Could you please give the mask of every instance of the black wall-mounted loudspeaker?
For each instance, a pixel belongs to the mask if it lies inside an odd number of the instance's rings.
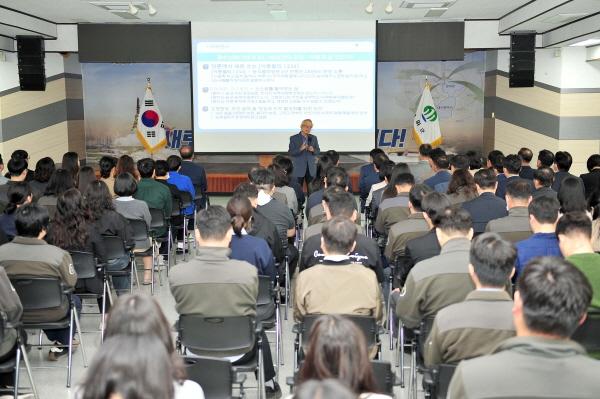
[[[535,60],[535,44],[536,36],[535,32],[511,33],[510,61],[509,66],[509,87],[534,87]]]
[[[44,41],[41,36],[20,36],[16,36],[18,56],[18,65],[20,89],[23,91],[45,91],[46,84],[45,67],[45,50]]]

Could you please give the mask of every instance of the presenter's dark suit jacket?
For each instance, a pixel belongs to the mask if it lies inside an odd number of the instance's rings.
[[[593,169],[592,172],[580,175],[580,177],[583,181],[584,184],[586,197],[588,197],[596,190],[600,190],[600,169]]]
[[[316,177],[316,156],[320,155],[320,150],[317,137],[311,134],[308,135],[307,140],[307,144],[314,147],[314,154],[306,150],[300,152],[300,148],[304,142],[302,134],[299,133],[290,137],[289,148],[288,152],[293,164],[293,177],[305,177],[307,169],[311,177]]]
[[[488,222],[492,220],[507,216],[508,212],[506,208],[506,203],[504,200],[489,192],[484,192],[478,197],[462,204],[462,208],[468,211],[471,216],[473,223],[473,229],[476,234],[483,233]]]

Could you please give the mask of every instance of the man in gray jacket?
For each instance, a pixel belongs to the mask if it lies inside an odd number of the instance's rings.
[[[521,274],[514,300],[513,315],[517,336],[501,343],[491,355],[464,361],[457,368],[450,385],[448,399],[488,398],[596,398],[600,391],[600,362],[589,357],[581,346],[569,338],[585,320],[588,307],[591,301],[592,289],[586,277],[570,263],[557,257],[540,257],[531,261]]]

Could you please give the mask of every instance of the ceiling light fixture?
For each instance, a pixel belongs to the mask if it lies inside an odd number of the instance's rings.
[[[152,4],[148,3],[148,12],[150,16],[155,16],[157,13],[158,12],[157,9],[152,6]]]
[[[369,14],[372,14],[374,9],[374,4],[373,0],[370,0],[370,1],[366,7],[365,8],[365,12]]]
[[[393,8],[392,1],[390,0],[386,6],[385,8],[385,12],[388,14],[391,14],[393,12]]]
[[[128,6],[128,11],[131,15],[135,15],[138,14],[139,10],[139,9],[130,2]]]

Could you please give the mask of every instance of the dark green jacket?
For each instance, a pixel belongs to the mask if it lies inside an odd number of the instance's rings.
[[[163,210],[163,212],[167,217],[171,215],[172,207],[172,200],[170,191],[168,187],[150,178],[142,178],[138,183],[137,192],[134,194],[134,198],[146,202],[149,208],[154,208]],[[166,229],[161,229],[157,231],[157,235],[163,235],[166,233]]]

